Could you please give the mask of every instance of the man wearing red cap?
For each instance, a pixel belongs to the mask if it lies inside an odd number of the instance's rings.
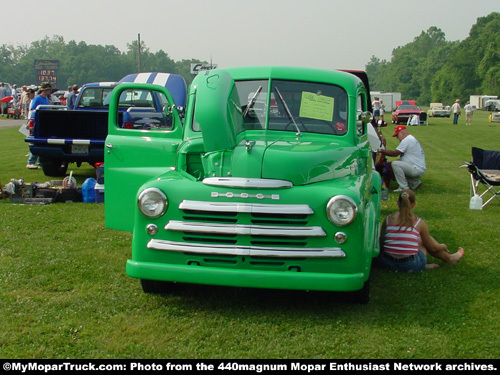
[[[400,156],[400,160],[396,160],[391,163],[395,178],[399,185],[398,189],[394,190],[396,193],[409,188],[416,191],[422,184],[419,179],[422,177],[426,170],[425,156],[422,147],[416,138],[408,133],[406,126],[400,125],[395,127],[395,132],[392,136],[398,138],[400,142],[399,146],[394,150],[378,150],[383,154],[394,157]]]

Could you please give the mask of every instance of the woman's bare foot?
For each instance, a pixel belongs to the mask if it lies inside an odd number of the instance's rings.
[[[450,264],[454,264],[458,262],[464,255],[464,250],[461,246],[456,253],[452,254],[450,254],[448,263]]]
[[[437,264],[426,264],[425,269],[431,269],[438,268],[441,267]]]

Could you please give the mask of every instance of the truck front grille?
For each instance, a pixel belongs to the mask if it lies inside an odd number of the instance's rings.
[[[315,212],[307,205],[259,204],[232,202],[213,202],[191,201],[185,200],[178,207],[183,212],[182,221],[169,221],[165,227],[166,231],[174,231],[182,233],[183,242],[178,242],[159,240],[151,240],[147,246],[153,249],[208,254],[242,255],[272,257],[342,257],[346,254],[339,248],[321,248],[307,247],[311,238],[327,236],[325,232],[320,226],[308,226],[309,216]]]

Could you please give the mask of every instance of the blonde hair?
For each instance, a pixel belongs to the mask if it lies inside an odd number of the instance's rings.
[[[415,194],[412,190],[406,189],[401,192],[398,199],[399,211],[399,223],[400,227],[413,228],[413,224],[415,219],[415,215],[413,213],[413,206],[415,202]]]

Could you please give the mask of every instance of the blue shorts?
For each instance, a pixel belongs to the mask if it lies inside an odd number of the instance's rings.
[[[423,252],[419,250],[417,254],[415,255],[404,258],[395,258],[391,256],[386,254],[382,251],[380,255],[377,259],[376,263],[378,267],[395,271],[402,272],[420,272],[424,270],[427,263],[427,257]]]

